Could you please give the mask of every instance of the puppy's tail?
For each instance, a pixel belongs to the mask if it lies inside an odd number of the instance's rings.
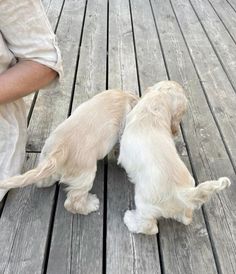
[[[217,180],[203,182],[196,187],[190,188],[181,193],[180,195],[182,199],[181,200],[189,207],[193,209],[200,208],[202,204],[209,200],[212,195],[230,186],[231,183],[229,178],[225,177],[222,177]]]
[[[0,188],[5,189],[9,189],[17,187],[22,187],[33,184],[38,181],[40,180],[48,177],[56,172],[56,168],[57,164],[56,157],[52,156],[49,156],[43,160],[36,168],[31,170],[27,172],[22,175],[12,177],[8,179],[1,181],[0,182]]]

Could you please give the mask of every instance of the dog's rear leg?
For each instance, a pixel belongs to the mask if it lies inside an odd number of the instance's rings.
[[[99,208],[99,201],[96,195],[94,194],[89,193],[89,191],[92,187],[96,172],[96,169],[92,169],[94,170],[84,172],[79,175],[78,177],[70,179],[70,180],[66,182],[69,185],[68,189],[67,198],[65,201],[64,205],[67,210],[75,214],[77,213],[85,215],[89,214],[90,212],[97,211]]]
[[[184,199],[194,210],[194,208],[198,208],[210,198],[213,194],[222,190],[227,187],[231,184],[229,179],[226,177],[222,177],[217,180],[209,181],[207,181],[198,185],[197,187],[188,189],[184,194]]]

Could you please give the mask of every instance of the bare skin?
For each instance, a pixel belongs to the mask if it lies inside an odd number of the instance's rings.
[[[14,101],[35,91],[42,88],[51,82],[57,76],[57,72],[50,68],[37,62],[33,61],[21,61],[0,75],[0,105]]]

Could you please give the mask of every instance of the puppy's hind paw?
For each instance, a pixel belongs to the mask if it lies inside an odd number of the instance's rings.
[[[138,228],[136,220],[134,211],[130,210],[127,210],[125,213],[125,214],[123,219],[126,226],[128,227],[129,231],[133,232],[134,233],[138,233]]]
[[[192,220],[192,218],[189,218],[185,216],[184,217],[183,216],[181,220],[178,221],[180,222],[187,226],[187,225],[191,224]]]
[[[64,204],[64,207],[70,212],[74,214],[78,213],[83,215],[87,215],[92,212],[97,211],[99,208],[99,200],[95,194],[91,194],[89,193],[86,200],[82,199],[78,199],[78,200],[67,198]]]
[[[86,207],[87,207],[87,211],[88,213],[96,211],[99,209],[99,200],[95,194],[91,194],[89,193],[88,195]]]
[[[155,220],[148,220],[136,217],[136,211],[134,210],[127,210],[125,213],[124,218],[124,222],[128,228],[130,232],[135,233],[140,233],[150,235],[157,234],[158,232],[158,228],[157,224]]]

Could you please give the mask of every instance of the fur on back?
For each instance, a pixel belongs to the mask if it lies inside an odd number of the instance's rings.
[[[187,101],[182,88],[176,82],[177,92],[173,92],[173,87],[176,88],[172,82],[162,86],[162,82],[148,89],[143,98],[127,116],[126,125],[124,133],[121,142],[120,155],[118,160],[125,168],[129,176],[131,181],[137,183],[139,188],[142,188],[144,199],[146,191],[150,192],[148,196],[149,202],[153,201],[155,203],[168,200],[173,196],[176,190],[176,186],[185,182],[190,176],[187,169],[179,157],[175,147],[172,135],[177,133],[175,128],[173,133],[170,126],[174,120],[174,116],[182,116],[186,110],[187,105]],[[154,191],[149,191],[151,187]]]
[[[78,177],[82,172],[87,173],[96,171],[96,162],[106,156],[116,143],[123,128],[126,115],[137,103],[138,97],[129,92],[117,90],[108,90],[100,93],[82,104],[74,111],[70,117],[61,124],[54,130],[46,141],[41,153],[40,162],[37,168],[29,171],[22,175],[13,177],[0,182],[1,188],[7,188],[20,187],[31,184],[48,177],[56,175],[61,181],[65,182],[70,179]]]
[[[156,219],[161,217],[174,218],[187,224],[191,221],[192,210],[200,205],[195,203],[198,189],[194,187],[195,182],[188,170],[180,158],[178,154],[172,137],[178,133],[181,119],[187,108],[187,100],[183,88],[177,83],[173,81],[162,81],[147,89],[144,96],[127,116],[125,129],[121,140],[120,153],[118,161],[125,169],[130,179],[135,185],[135,200],[136,210],[127,211],[125,215],[124,220],[130,231],[139,233],[154,234],[158,232]],[[199,190],[199,201],[204,202],[210,194],[210,192],[203,198]],[[220,190],[221,186],[218,188],[218,181],[216,181],[214,190]],[[195,202],[190,198],[195,196]],[[229,182],[225,180],[225,186]]]
[[[81,169],[88,169],[95,164],[96,161],[105,157],[113,147],[117,141],[122,130],[125,116],[137,102],[138,98],[130,93],[116,90],[107,90],[95,96],[78,107],[69,118],[56,129],[50,136],[46,142],[42,152],[42,159],[47,155],[58,154],[58,168],[63,175],[64,176],[72,176],[79,173]]]

